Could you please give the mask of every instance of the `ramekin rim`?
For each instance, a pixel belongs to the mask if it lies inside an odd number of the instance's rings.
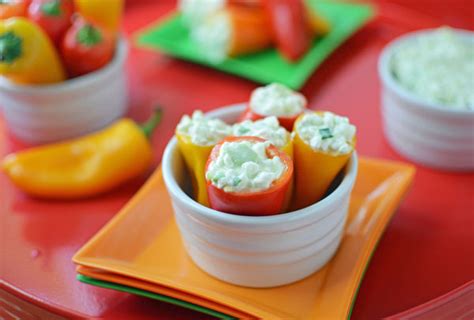
[[[378,73],[383,85],[394,91],[398,95],[409,102],[411,102],[417,109],[445,116],[459,116],[463,117],[467,116],[474,117],[474,110],[465,110],[453,109],[449,106],[429,101],[406,89],[394,79],[389,70],[389,61],[392,56],[394,49],[398,46],[407,41],[411,41],[416,38],[434,31],[439,28],[429,28],[415,31],[404,34],[392,40],[383,48],[378,60]],[[474,32],[468,30],[453,28],[454,32],[459,33],[466,37],[468,36],[472,37],[474,42]]]

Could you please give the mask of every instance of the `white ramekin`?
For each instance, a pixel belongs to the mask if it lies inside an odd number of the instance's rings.
[[[381,98],[383,126],[387,140],[399,153],[417,163],[431,167],[442,169],[460,171],[474,170],[474,111],[464,110],[453,110],[438,104],[427,101],[402,87],[393,77],[390,70],[389,63],[394,51],[400,44],[413,41],[417,38],[433,31],[434,30],[422,30],[405,35],[393,41],[384,48],[380,56],[378,66],[379,76],[381,80]],[[474,41],[474,33],[462,30],[455,31],[467,41]]]
[[[126,111],[128,102],[126,75],[124,67],[128,49],[125,39],[120,39],[114,59],[104,68],[84,76],[69,80],[59,84],[40,86],[18,85],[11,82],[7,78],[0,77],[0,104],[2,108],[8,129],[16,136],[25,142],[37,144],[57,141],[75,137],[95,131],[104,127],[123,115]]]
[[[313,205],[297,211],[273,216],[243,216],[224,213],[210,209],[197,203],[184,192],[181,187],[186,172],[182,158],[177,146],[176,138],[172,138],[167,146],[163,156],[162,165],[164,180],[172,201],[176,220],[185,246],[190,256],[199,267],[216,278],[233,284],[252,287],[269,287],[283,285],[297,281],[315,272],[327,263],[335,253],[341,240],[348,212],[349,199],[357,174],[357,155],[353,155],[347,167],[345,175],[341,183],[328,197]],[[244,104],[219,109],[208,114],[230,123],[234,122],[245,108]]]

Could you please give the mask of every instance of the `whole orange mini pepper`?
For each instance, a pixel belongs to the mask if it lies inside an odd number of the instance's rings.
[[[150,167],[152,160],[152,150],[148,138],[161,118],[161,110],[158,109],[150,120],[141,127],[129,119],[122,119],[103,130],[77,139],[34,148],[24,151],[8,155],[2,162],[2,168],[13,183],[26,193],[37,197],[53,199],[75,199],[93,196],[110,190],[126,181],[143,173]]]

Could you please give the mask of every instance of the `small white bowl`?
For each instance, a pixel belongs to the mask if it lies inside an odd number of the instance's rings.
[[[165,183],[171,197],[177,223],[188,254],[199,267],[216,278],[233,284],[251,287],[271,287],[291,283],[307,277],[325,265],[335,253],[341,241],[348,212],[349,199],[357,174],[357,155],[353,154],[341,182],[333,192],[322,200],[315,204],[300,210],[273,216],[243,216],[224,213],[202,206],[187,195],[182,188],[186,178],[186,170],[175,138],[171,138],[163,155],[162,168]],[[208,114],[209,116],[219,118],[229,123],[235,122],[246,106],[244,104],[218,109]]]
[[[425,100],[401,86],[393,77],[390,70],[390,61],[394,51],[400,44],[412,41],[434,30],[423,30],[410,33],[394,40],[383,49],[378,62],[378,70],[382,86],[381,99],[383,125],[386,137],[394,149],[404,156],[417,163],[431,167],[442,169],[458,171],[467,171],[474,170],[474,111],[466,110],[453,110],[441,105]],[[462,30],[455,31],[467,41],[474,41],[474,33]]]
[[[53,142],[83,135],[101,129],[126,113],[128,99],[126,77],[124,67],[128,49],[125,39],[120,39],[118,43],[116,53],[112,61],[104,68],[86,75],[57,84],[41,86],[21,85],[15,84],[4,77],[0,77],[0,104],[2,108],[8,129],[16,136],[26,142],[34,144]]]

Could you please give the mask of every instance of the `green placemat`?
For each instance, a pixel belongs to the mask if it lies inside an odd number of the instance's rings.
[[[190,38],[188,30],[184,25],[179,14],[174,14],[169,18],[137,33],[135,42],[140,46],[150,48],[159,49],[173,56],[210,66],[214,68],[262,83],[280,82],[294,89],[300,89],[311,74],[333,51],[373,16],[373,9],[370,5],[354,4],[339,2],[325,2],[317,0],[307,0],[310,7],[328,19],[331,24],[331,31],[326,35],[315,40],[311,48],[303,58],[296,63],[290,63],[283,59],[275,49],[271,49],[249,55],[226,59],[225,61],[216,64],[209,61],[202,55]]]
[[[220,319],[231,320],[236,319],[230,316],[201,306],[177,299],[170,297],[158,294],[152,292],[131,287],[110,282],[99,280],[82,275],[78,273],[77,278],[78,280],[84,283],[96,286],[115,290],[129,293],[165,302],[196,311],[213,316]]]

